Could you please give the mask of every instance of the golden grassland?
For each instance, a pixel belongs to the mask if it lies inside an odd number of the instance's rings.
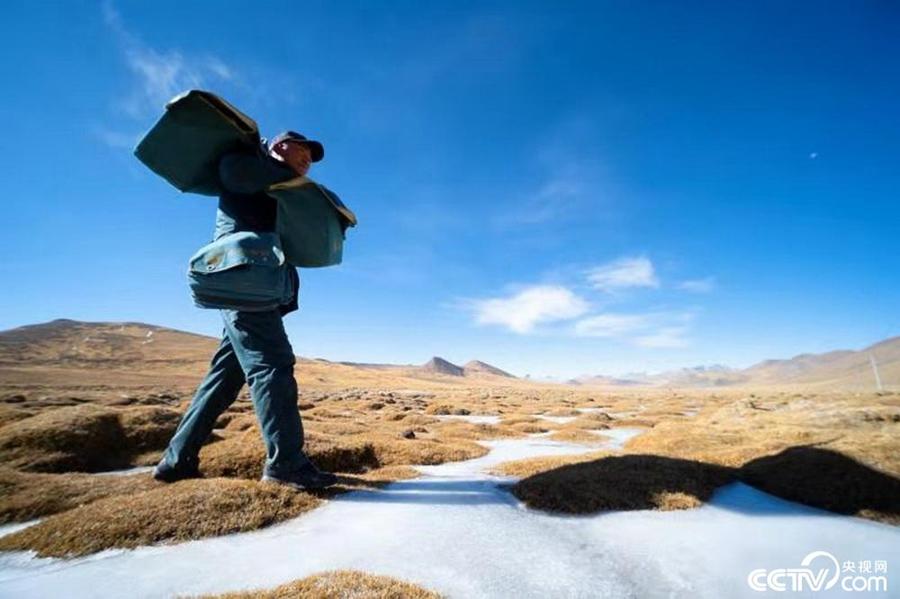
[[[674,418],[658,409],[655,416],[645,409],[642,419],[657,418],[651,429],[629,441],[620,453],[601,452],[569,458],[540,458],[504,464],[496,471],[522,478],[511,491],[530,507],[564,513],[590,513],[603,510],[642,509],[678,509],[702,505],[717,487],[737,479],[780,497],[843,514],[854,515],[896,524],[900,523],[900,399],[896,394],[837,394],[821,395],[749,393],[705,409],[691,418]]]
[[[413,584],[387,576],[380,576],[352,570],[339,570],[320,573],[267,590],[258,590],[209,596],[204,599],[291,599],[298,598],[321,599],[440,599],[440,595]]]
[[[64,556],[84,555],[108,548],[175,542],[261,528],[315,508],[336,494],[418,475],[412,466],[475,458],[489,451],[478,440],[521,437],[545,431],[549,438],[598,446],[598,451],[574,457],[535,458],[500,465],[498,471],[521,479],[510,490],[529,507],[555,512],[576,513],[631,509],[685,509],[701,505],[724,483],[738,479],[781,497],[840,513],[897,523],[900,515],[900,394],[811,393],[770,390],[638,390],[616,391],[545,385],[473,385],[406,387],[394,388],[304,388],[298,402],[305,430],[305,449],[317,466],[340,473],[340,485],[323,492],[295,492],[259,482],[265,453],[251,403],[241,399],[223,414],[200,456],[204,479],[164,485],[146,475],[100,476],[95,472],[157,462],[191,396],[184,390],[98,387],[54,389],[50,385],[0,387],[0,522],[21,522],[42,516],[40,523],[0,539],[0,550],[35,550],[41,555]],[[619,427],[641,427],[647,430],[617,451],[602,449],[604,431]],[[499,424],[472,424],[451,415],[486,414],[498,416]],[[556,423],[539,415],[572,419]]]

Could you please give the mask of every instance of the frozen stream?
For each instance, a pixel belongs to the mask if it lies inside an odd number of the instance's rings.
[[[0,553],[0,597],[160,597],[270,587],[326,569],[355,569],[403,578],[453,597],[598,597],[610,598],[697,597],[759,597],[746,584],[747,573],[756,568],[796,568],[810,551],[829,551],[841,561],[887,560],[889,577],[900,565],[900,529],[850,517],[835,516],[778,499],[738,483],[721,488],[708,505],[694,510],[674,512],[632,511],[581,517],[553,516],[524,508],[497,484],[509,480],[484,473],[499,462],[531,456],[573,454],[598,449],[534,437],[485,442],[492,452],[478,459],[421,468],[421,478],[394,483],[382,490],[349,492],[291,521],[254,532],[171,545],[109,551],[75,560],[36,559],[27,553]],[[638,430],[618,431],[609,446],[619,445]],[[805,596],[838,597],[834,590]],[[861,594],[883,597],[889,593]]]

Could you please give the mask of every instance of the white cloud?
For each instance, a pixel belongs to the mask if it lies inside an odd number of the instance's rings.
[[[503,220],[519,224],[539,224],[554,220],[581,209],[581,204],[584,194],[585,185],[581,176],[573,168],[566,171],[558,173],[543,183],[533,195],[525,200],[520,208],[516,209],[511,215],[506,215]]]
[[[111,148],[118,149],[133,149],[140,139],[140,135],[134,134],[128,134],[103,127],[95,127],[93,131],[95,137]]]
[[[650,348],[676,348],[690,345],[687,337],[694,314],[690,312],[655,311],[642,313],[605,313],[592,315],[577,321],[572,329],[573,334],[580,337],[595,337],[617,339],[639,347]]]
[[[673,327],[664,327],[653,333],[645,335],[638,336],[633,339],[634,344],[646,348],[677,348],[686,347],[689,343],[685,336],[687,332],[687,327],[681,326],[675,326]]]
[[[590,337],[620,337],[628,333],[645,328],[648,324],[648,316],[641,314],[628,314],[606,313],[584,318],[576,323],[574,329],[576,335]]]
[[[700,279],[688,280],[681,282],[678,286],[679,289],[695,293],[710,293],[715,287],[715,280],[712,276]]]
[[[644,287],[655,288],[660,285],[652,263],[647,257],[624,257],[603,265],[590,269],[587,274],[587,278],[594,287],[604,291],[608,291],[636,287]]]
[[[126,114],[134,118],[142,119],[148,116],[160,113],[165,103],[181,92],[193,88],[207,88],[215,82],[232,81],[235,77],[234,71],[218,58],[212,56],[198,57],[188,57],[175,50],[162,52],[149,47],[125,28],[120,15],[110,3],[106,3],[103,10],[106,24],[115,34],[122,49],[125,62],[139,82],[129,94],[119,99],[119,105]]]
[[[588,311],[589,306],[586,301],[565,287],[552,285],[539,285],[526,288],[515,294],[507,297],[476,300],[470,302],[475,312],[476,322],[480,324],[498,324],[520,334],[530,333],[538,324],[576,318]]]

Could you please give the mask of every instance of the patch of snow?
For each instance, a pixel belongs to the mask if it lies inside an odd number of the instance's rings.
[[[559,424],[563,424],[571,421],[576,418],[573,416],[551,416],[539,414],[532,414],[532,416]]]
[[[436,415],[435,417],[441,420],[460,420],[476,424],[498,424],[500,421],[500,416],[494,415],[471,415]]]
[[[138,474],[149,473],[155,468],[152,466],[138,466],[124,469],[94,473],[98,476],[128,476]]]
[[[693,510],[612,512],[588,516],[560,516],[527,509],[502,486],[515,478],[490,476],[483,471],[503,461],[534,456],[576,454],[597,448],[530,437],[486,441],[492,452],[475,460],[419,467],[423,477],[390,484],[382,490],[362,490],[340,495],[314,511],[260,531],[170,545],[106,551],[89,557],[70,560],[38,559],[21,552],[0,554],[0,597],[154,597],[221,592],[273,586],[325,570],[348,568],[403,578],[453,597],[525,597],[684,598],[759,597],[745,582],[752,568],[795,568],[807,554],[818,549],[831,552],[840,560],[883,560],[900,564],[900,529],[856,518],[838,516],[775,498],[738,482],[719,489],[708,504]]]
[[[641,428],[633,428],[624,427],[620,428],[614,428],[598,430],[591,430],[590,432],[609,439],[605,447],[609,449],[621,449],[627,441],[645,431],[647,429]]]
[[[0,537],[6,536],[14,533],[39,523],[41,519],[32,520],[20,523],[15,523],[0,525]]]
[[[636,411],[624,411],[620,412],[608,412],[609,416],[616,418],[630,418],[636,416],[638,412]]]

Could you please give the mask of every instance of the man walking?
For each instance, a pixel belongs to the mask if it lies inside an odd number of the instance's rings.
[[[299,278],[293,266],[288,266],[294,290],[291,302],[275,310],[256,312],[233,310],[220,310],[224,323],[223,338],[202,381],[154,473],[154,479],[166,482],[199,477],[199,450],[210,434],[217,419],[235,400],[244,384],[248,383],[266,449],[266,459],[262,479],[301,489],[328,487],[336,482],[336,475],[318,470],[303,452],[303,429],[297,405],[297,385],[293,374],[295,358],[283,326],[282,316],[297,309]],[[312,163],[325,157],[322,144],[293,131],[288,131],[275,137],[269,145],[225,155],[219,162],[219,177],[222,189],[216,219],[215,238],[241,231],[275,232],[277,209],[276,200],[264,192],[270,185],[306,175]]]

